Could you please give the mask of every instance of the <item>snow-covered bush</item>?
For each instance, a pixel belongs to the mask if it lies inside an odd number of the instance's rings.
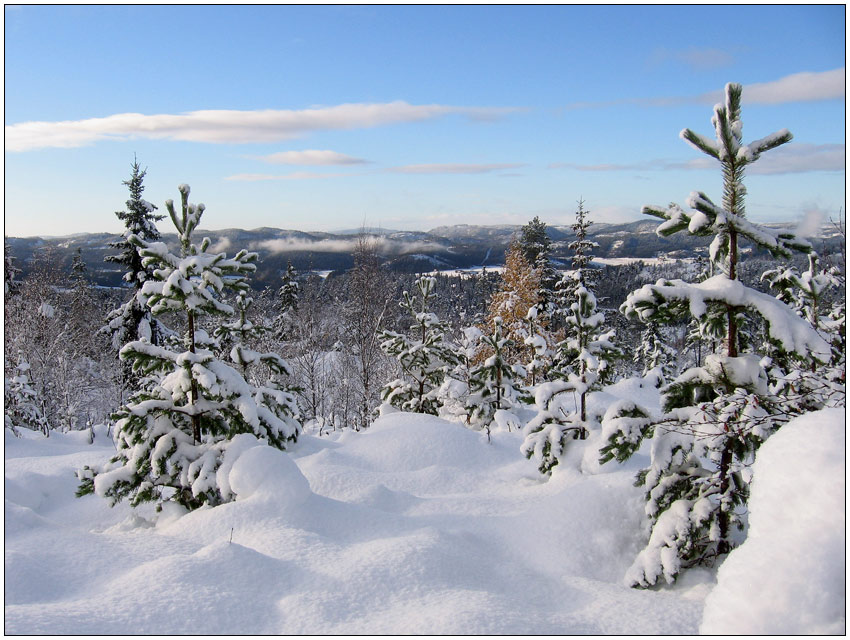
[[[173,255],[163,242],[149,243],[135,235],[130,238],[140,249],[145,265],[154,267],[151,279],[145,281],[140,293],[154,315],[174,310],[186,314],[188,329],[183,339],[182,351],[154,345],[144,340],[132,341],[122,348],[120,357],[132,361],[134,371],[144,376],[141,390],[114,413],[117,454],[102,469],[82,468],[78,495],[94,493],[115,502],[128,497],[133,506],[146,502],[172,501],[190,509],[233,499],[219,485],[217,471],[232,439],[241,432],[254,435],[279,450],[298,436],[299,426],[294,416],[294,398],[287,390],[249,384],[240,372],[216,357],[209,348],[214,342],[204,331],[196,328],[196,319],[203,314],[225,316],[233,314],[233,308],[220,300],[224,290],[246,291],[246,276],[255,270],[256,253],[241,251],[233,258],[207,252],[209,241],[206,237],[199,246],[190,239],[199,222],[205,206],[188,204],[189,187],[181,184],[182,214],[179,218],[170,199],[165,204],[181,240],[181,256]],[[234,361],[244,371],[248,363],[263,362],[280,374],[286,367],[277,354],[261,354],[236,346],[231,350]],[[244,317],[233,331],[245,330]]]

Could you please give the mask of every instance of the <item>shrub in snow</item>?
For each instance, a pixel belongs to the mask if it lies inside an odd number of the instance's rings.
[[[377,334],[386,355],[396,358],[402,371],[403,377],[389,382],[382,390],[382,400],[405,411],[437,415],[438,409],[437,397],[439,388],[445,379],[447,370],[458,361],[454,348],[445,339],[445,326],[429,308],[435,294],[436,278],[424,276],[416,281],[417,295],[412,297],[406,290],[400,306],[409,312],[413,322],[410,327],[410,337],[384,329]]]
[[[674,203],[666,208],[647,206],[641,211],[666,220],[656,231],[662,236],[685,230],[694,236],[714,235],[708,255],[717,274],[696,284],[678,280],[661,280],[631,293],[620,309],[627,317],[645,322],[666,322],[688,315],[710,319],[716,333],[725,333],[726,355],[708,355],[703,366],[689,369],[661,390],[664,415],[657,421],[644,420],[645,411],[625,407],[610,417],[608,443],[604,456],[623,460],[636,451],[642,439],[651,437],[650,466],[639,473],[637,483],[645,489],[649,541],[626,575],[628,585],[647,587],[662,578],[671,583],[684,567],[709,562],[726,553],[740,540],[737,531],[743,528],[752,460],[759,445],[787,419],[779,398],[770,393],[762,355],[743,354],[742,320],[755,313],[765,322],[769,337],[783,354],[812,362],[829,360],[830,347],[817,332],[782,301],[744,286],[737,278],[739,236],[778,256],[790,257],[793,250],[811,251],[809,243],[790,234],[776,232],[749,222],[744,216],[744,169],[763,153],[792,139],[787,129],[747,145],[742,144],[740,112],[741,85],[728,84],[725,103],[716,105],[712,121],[717,138],[713,140],[686,129],[680,134],[688,143],[721,162],[724,179],[723,204],[718,207],[703,193],[692,193],[687,203],[695,210],[689,214]],[[619,418],[622,427],[612,426]]]
[[[80,470],[78,495],[93,493],[110,499],[113,504],[127,497],[133,506],[150,500],[159,504],[170,500],[190,509],[233,499],[221,487],[217,472],[234,436],[248,433],[281,450],[288,441],[295,441],[300,427],[294,417],[294,398],[284,389],[251,385],[239,371],[217,358],[209,348],[213,342],[205,332],[196,328],[196,319],[203,314],[229,316],[234,309],[220,300],[224,290],[246,291],[246,276],[255,270],[256,253],[241,251],[233,258],[207,252],[209,238],[197,246],[190,239],[199,222],[205,206],[188,204],[189,187],[181,184],[182,214],[179,218],[170,199],[165,204],[181,240],[181,256],[173,255],[162,242],[149,243],[135,235],[130,238],[140,249],[145,265],[155,267],[140,292],[154,315],[169,312],[185,312],[188,326],[181,351],[155,345],[143,340],[129,342],[121,351],[122,358],[132,361],[134,371],[146,376],[142,389],[114,413],[117,454],[103,468]],[[262,363],[282,372],[286,365],[274,354],[258,354],[236,345],[231,355],[243,372],[249,364]],[[244,315],[241,322],[229,329],[245,331]]]

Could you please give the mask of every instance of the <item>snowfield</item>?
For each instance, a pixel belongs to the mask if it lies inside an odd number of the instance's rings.
[[[17,438],[5,430],[5,634],[697,634],[707,596],[713,612],[705,624],[711,633],[741,586],[738,573],[797,597],[793,585],[805,584],[806,599],[781,599],[785,620],[817,594],[832,599],[780,633],[844,633],[843,609],[832,606],[843,593],[843,502],[830,501],[831,517],[807,521],[808,512],[792,511],[796,524],[789,536],[777,535],[775,508],[762,508],[772,491],[790,492],[768,468],[760,485],[756,480],[752,502],[754,544],[733,551],[713,594],[716,570],[688,570],[674,587],[643,591],[627,588],[621,579],[641,547],[643,499],[632,479],[647,458],[638,456],[625,465],[608,463],[591,474],[578,472],[592,439],[580,444],[547,483],[519,452],[522,436],[516,432],[494,432],[490,444],[483,434],[431,416],[389,412],[363,433],[345,432],[323,437],[303,435],[289,453],[278,452],[245,435],[227,473],[237,501],[193,512],[140,510],[135,514],[125,503],[112,508],[99,496],[74,497],[76,468],[106,460],[115,450],[103,427],[91,445],[85,432],[42,436],[30,431]],[[765,445],[766,467],[784,464],[797,448],[820,438],[812,431],[826,423],[828,436],[794,477],[801,485],[792,495],[843,485],[843,409],[804,417],[806,438],[794,440],[793,422]],[[829,541],[825,551],[811,560],[804,574],[785,573],[782,568],[798,567],[785,546],[803,544],[808,528],[829,528],[816,539]],[[774,633],[735,616],[722,633]],[[778,612],[760,604],[749,616],[774,618]],[[743,559],[757,541],[764,548],[760,556]],[[824,553],[834,568],[822,572]],[[769,574],[755,574],[767,560]],[[831,465],[819,464],[831,449]]]

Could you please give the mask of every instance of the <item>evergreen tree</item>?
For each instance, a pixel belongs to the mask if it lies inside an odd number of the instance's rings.
[[[4,376],[4,425],[16,435],[20,435],[17,428],[21,427],[42,432],[45,436],[49,436],[50,427],[44,412],[43,404],[36,391],[30,384],[29,375],[30,365],[24,360],[19,360],[11,378]]]
[[[662,390],[662,419],[629,421],[627,432],[602,426],[609,439],[602,459],[625,459],[639,447],[641,439],[652,438],[650,466],[638,474],[637,485],[645,487],[649,541],[628,572],[626,580],[634,586],[653,586],[662,576],[671,583],[683,568],[725,555],[736,542],[734,529],[743,527],[744,507],[748,493],[748,468],[760,443],[782,424],[783,416],[769,390],[760,355],[742,353],[739,332],[743,315],[755,312],[765,320],[770,336],[784,352],[801,358],[828,359],[829,347],[812,328],[777,299],[744,286],[738,278],[738,238],[743,237],[777,256],[790,257],[793,250],[811,251],[810,245],[792,234],[777,233],[748,221],[744,216],[744,169],[766,152],[792,139],[787,129],[744,146],[740,113],[741,85],[728,84],[725,102],[716,106],[712,120],[717,138],[713,140],[687,129],[680,136],[690,144],[720,162],[724,181],[722,206],[715,205],[704,193],[694,192],[687,201],[694,213],[687,213],[675,203],[666,208],[646,205],[641,211],[666,220],[656,231],[662,236],[685,230],[696,236],[715,235],[708,255],[717,274],[695,285],[681,280],[661,280],[631,293],[620,309],[630,318],[663,323],[690,315],[725,319],[725,353],[706,356],[703,366],[688,369]],[[614,413],[608,419],[621,417]]]
[[[456,354],[456,364],[450,369],[437,393],[438,415],[449,420],[460,421],[468,425],[471,424],[470,404],[468,400],[471,392],[472,382],[472,373],[475,369],[474,361],[480,349],[480,344],[483,334],[477,326],[463,328],[458,342]]]
[[[126,203],[126,211],[119,211],[114,214],[126,225],[122,240],[109,245],[121,253],[105,257],[106,261],[123,265],[125,269],[123,280],[130,285],[132,293],[128,301],[108,313],[106,330],[111,334],[113,346],[117,352],[125,343],[143,339],[155,345],[161,344],[168,330],[156,319],[152,317],[150,310],[143,302],[140,292],[145,282],[152,278],[150,267],[146,267],[138,246],[131,241],[132,236],[147,242],[159,241],[160,235],[154,224],[165,217],[155,213],[157,207],[142,198],[146,169],[142,169],[134,157],[131,178],[121,183],[128,187],[130,196]],[[127,362],[123,367],[124,383],[131,387],[137,385],[138,381]]]
[[[591,223],[580,199],[573,228],[577,238],[570,246],[574,252],[573,271],[565,274],[561,292],[568,292],[569,307],[561,311],[565,321],[566,336],[558,345],[551,376],[558,380],[540,386],[535,395],[537,414],[524,428],[525,439],[520,449],[527,458],[536,460],[540,473],[548,475],[564,455],[569,439],[586,439],[590,429],[596,426],[596,418],[587,413],[587,394],[601,386],[607,379],[610,371],[609,360],[620,353],[612,342],[614,331],[604,329],[604,314],[598,311],[596,297],[591,289],[590,264],[594,243],[587,240],[587,229]]]
[[[545,317],[549,321],[555,306],[555,287],[557,280],[557,274],[551,263],[551,240],[548,235],[546,224],[536,217],[521,228],[518,243],[522,249],[525,259],[536,271],[539,281],[538,304],[538,316]]]
[[[483,428],[489,434],[494,421],[510,428],[510,424],[519,424],[518,419],[510,415],[512,410],[530,402],[530,397],[521,384],[526,375],[524,368],[519,365],[511,365],[505,356],[511,346],[511,340],[502,334],[502,322],[498,316],[492,319],[494,329],[490,335],[485,334],[480,337],[480,344],[490,355],[470,372],[469,394],[467,398],[467,408],[470,424],[478,428]]]
[[[300,286],[296,279],[296,273],[291,261],[287,260],[287,268],[282,277],[282,284],[278,290],[279,312],[274,321],[273,325],[275,336],[280,340],[284,340],[289,336],[290,332],[293,315],[297,312]]]
[[[233,258],[207,252],[210,242],[206,237],[199,245],[192,243],[192,234],[200,221],[205,206],[188,204],[189,186],[180,184],[182,211],[179,216],[170,199],[165,205],[179,235],[182,254],[174,256],[162,242],[149,242],[133,234],[129,238],[144,258],[144,267],[153,267],[152,278],[145,281],[139,294],[155,316],[169,311],[185,314],[187,326],[181,351],[155,345],[145,340],[130,341],[121,351],[121,357],[132,361],[134,370],[146,376],[142,389],[114,413],[117,453],[102,469],[82,468],[78,495],[96,493],[114,503],[128,497],[133,507],[145,502],[175,502],[189,509],[233,500],[232,492],[217,472],[230,443],[237,434],[249,434],[279,449],[297,438],[299,426],[293,415],[293,396],[279,389],[256,387],[206,348],[213,341],[197,324],[202,316],[230,316],[234,310],[220,299],[225,290],[248,291],[247,276],[255,270],[256,253],[241,251]],[[276,354],[256,354],[234,347],[235,359],[243,370],[248,364],[259,361],[283,369]],[[243,322],[235,332],[248,330]]]
[[[637,348],[633,359],[635,364],[642,365],[642,376],[646,377],[651,372],[655,372],[657,376],[657,386],[672,381],[677,372],[676,362],[678,354],[665,340],[657,323],[648,321],[641,335],[640,343]]]
[[[457,362],[452,346],[445,341],[445,326],[430,309],[435,294],[436,278],[424,276],[416,281],[417,294],[414,298],[406,290],[401,305],[413,319],[409,337],[389,330],[380,331],[378,335],[384,352],[398,360],[404,377],[392,381],[383,388],[382,395],[383,400],[403,410],[436,415],[438,408],[436,396],[449,368]]]
[[[772,366],[768,370],[772,391],[782,398],[786,411],[797,414],[816,410],[829,406],[843,405],[845,401],[846,325],[844,302],[830,308],[827,302],[827,296],[830,290],[840,288],[841,284],[840,276],[836,268],[821,269],[817,254],[813,251],[809,255],[809,269],[801,273],[793,266],[781,266],[765,272],[762,276],[777,292],[776,297],[790,307],[810,324],[831,346],[831,357],[825,367],[816,367],[814,362],[809,363],[790,357],[768,339],[764,347],[765,352],[772,358]]]

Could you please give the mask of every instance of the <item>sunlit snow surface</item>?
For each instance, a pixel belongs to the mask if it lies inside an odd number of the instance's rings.
[[[74,498],[74,469],[106,459],[114,449],[104,432],[90,446],[84,434],[5,437],[5,633],[16,634],[689,634],[698,632],[706,596],[714,584],[714,571],[687,571],[675,587],[643,592],[622,586],[622,577],[640,549],[643,503],[633,475],[647,460],[641,456],[624,466],[608,463],[591,474],[577,472],[593,439],[579,444],[549,482],[542,482],[533,462],[521,458],[519,433],[494,433],[489,444],[484,434],[432,417],[395,413],[383,416],[367,432],[302,437],[290,454],[249,446],[233,464],[229,482],[239,498],[233,503],[188,514],[164,512],[156,523],[152,509],[135,514],[124,504],[112,509],[99,497]],[[610,392],[641,400],[658,392],[631,385]]]
[[[759,449],[753,469],[754,477],[749,505],[750,527],[748,538],[742,546],[732,552],[717,573],[718,585],[707,599],[701,631],[708,634],[778,635],[821,634],[845,634],[846,598],[845,463],[845,409],[827,409],[799,417],[785,426]]]

